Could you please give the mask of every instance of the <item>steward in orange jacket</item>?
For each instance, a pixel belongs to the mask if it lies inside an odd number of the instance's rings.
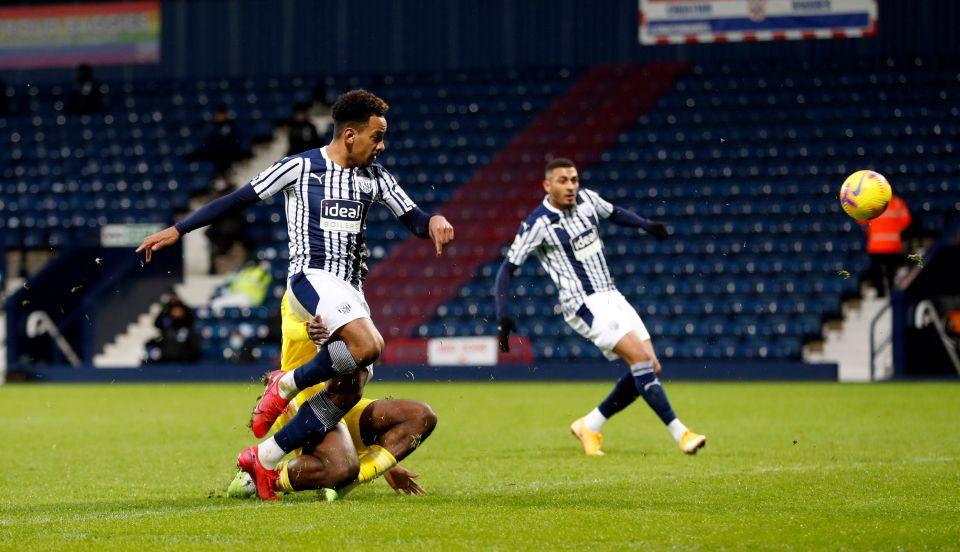
[[[902,233],[911,223],[911,216],[905,202],[899,197],[893,194],[890,204],[884,213],[878,217],[867,222],[867,239],[866,248],[870,258],[870,265],[866,278],[876,289],[879,297],[884,297],[888,291],[893,289],[893,285],[897,269],[904,263]]]
[[[893,195],[889,205],[883,214],[867,223],[867,242],[866,249],[869,254],[901,254],[903,247],[901,234],[911,223],[911,216],[906,204],[900,197]]]

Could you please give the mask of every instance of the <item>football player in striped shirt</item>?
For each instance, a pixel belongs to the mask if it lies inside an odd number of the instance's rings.
[[[410,455],[427,439],[436,426],[437,418],[430,406],[420,401],[393,398],[381,399],[362,398],[343,418],[337,428],[329,431],[319,443],[308,445],[294,452],[295,458],[281,461],[276,469],[275,491],[291,492],[307,490],[321,490],[325,500],[338,500],[358,486],[372,481],[382,476],[397,493],[421,495],[426,491],[415,481],[419,475],[400,466],[398,462]],[[318,315],[307,323],[292,313],[289,304],[289,297],[286,293],[281,302],[282,328],[281,371],[290,371],[310,361],[329,338],[329,332]],[[323,383],[301,392],[289,403],[272,428],[277,431],[294,418],[298,410],[327,386]],[[244,498],[257,495],[256,487],[248,471],[240,470],[228,488],[228,496]],[[369,366],[359,374],[365,379],[373,367]]]
[[[264,437],[291,399],[302,390],[333,378],[333,382],[308,401],[309,408],[300,408],[295,418],[266,440],[241,452],[238,463],[250,467],[261,499],[275,499],[276,466],[286,454],[310,442],[319,442],[360,399],[363,390],[359,371],[377,360],[383,349],[383,338],[372,321],[361,287],[366,271],[366,242],[364,230],[367,213],[373,203],[385,204],[415,236],[433,241],[438,257],[454,237],[454,229],[443,216],[422,211],[406,194],[392,175],[375,161],[385,148],[387,102],[365,90],[354,90],[341,95],[332,107],[334,137],[330,145],[284,158],[234,192],[205,205],[175,225],[145,238],[136,252],[144,251],[148,263],[153,253],[174,243],[184,234],[281,192],[284,196],[289,240],[288,290],[291,309],[304,321],[319,315],[332,333],[332,337],[311,362],[290,372],[272,372],[266,392],[254,411],[252,426],[256,437]]]
[[[571,432],[581,443],[587,456],[603,456],[601,431],[606,420],[642,396],[667,427],[684,453],[693,454],[705,445],[706,438],[689,430],[675,414],[659,379],[661,368],[648,332],[639,315],[615,287],[604,254],[598,228],[601,218],[622,226],[640,228],[662,241],[669,235],[666,226],[611,204],[592,191],[579,186],[579,177],[575,165],[569,159],[556,159],[547,164],[543,185],[546,195],[542,203],[522,224],[497,275],[495,292],[501,350],[509,351],[508,335],[517,328],[509,312],[511,277],[532,252],[558,287],[561,310],[565,320],[572,328],[599,348],[608,360],[623,359],[630,369],[620,378],[607,398],[585,416],[571,423]]]

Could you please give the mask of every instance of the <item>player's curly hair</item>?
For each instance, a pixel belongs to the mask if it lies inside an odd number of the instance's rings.
[[[356,128],[361,129],[366,126],[371,116],[384,117],[389,107],[385,101],[369,91],[362,89],[355,89],[341,95],[332,106],[332,117],[334,121],[334,136],[340,136],[345,128],[351,124]]]

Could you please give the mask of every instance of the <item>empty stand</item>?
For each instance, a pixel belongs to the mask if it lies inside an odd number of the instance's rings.
[[[618,204],[669,224],[674,236],[662,244],[633,230],[606,224],[601,229],[615,282],[644,316],[661,356],[680,358],[758,358],[799,359],[804,341],[820,338],[822,321],[840,316],[842,298],[858,294],[858,279],[868,264],[862,230],[841,212],[836,195],[845,176],[859,168],[872,168],[886,175],[909,204],[920,231],[934,236],[960,209],[960,186],[955,179],[960,166],[953,159],[958,143],[957,68],[848,64],[795,69],[760,63],[753,65],[695,67],[679,79],[674,90],[617,136],[617,144],[602,152],[602,161],[583,172],[584,184]],[[575,335],[553,310],[557,295],[548,278],[531,259],[515,282],[515,311],[523,333],[530,334],[536,358],[601,358],[598,350]],[[439,306],[434,319],[417,327],[418,336],[492,334],[496,331],[491,295],[498,262],[484,264],[473,281],[460,288],[457,298]]]
[[[683,67],[671,64],[629,68],[602,65],[583,72],[555,68],[519,73],[472,72],[330,79],[331,94],[358,86],[370,88],[391,102],[387,151],[381,160],[422,208],[444,212],[457,228],[457,242],[437,261],[429,242],[413,239],[385,208],[371,209],[367,229],[371,254],[367,293],[377,324],[386,336],[423,337],[495,334],[492,282],[502,254],[522,218],[541,200],[540,173],[547,155],[572,157],[580,163],[585,184],[617,204],[670,224],[673,236],[664,243],[608,223],[601,228],[615,281],[645,319],[661,355],[668,358],[799,359],[803,342],[820,337],[822,321],[839,315],[842,297],[858,294],[858,278],[867,265],[861,229],[840,211],[836,196],[845,175],[867,166],[885,174],[910,207],[918,230],[934,236],[960,208],[955,157],[960,123],[957,67],[837,64],[786,68],[768,63]],[[310,99],[303,80],[215,80],[104,84],[106,112],[94,116],[62,113],[63,90],[55,86],[14,88],[13,115],[0,119],[0,233],[7,248],[68,247],[108,222],[171,221],[187,208],[190,195],[206,190],[211,166],[183,158],[202,137],[213,109],[226,104],[251,141],[266,138],[295,102]],[[261,308],[197,311],[207,360],[222,359],[232,327],[259,343],[256,355],[265,360],[278,354],[274,318],[286,275],[287,233],[279,198],[244,213],[261,258],[273,263],[273,292]],[[535,357],[542,359],[601,358],[598,350],[572,333],[555,312],[556,289],[531,259],[515,282],[515,310],[522,332],[532,337]]]

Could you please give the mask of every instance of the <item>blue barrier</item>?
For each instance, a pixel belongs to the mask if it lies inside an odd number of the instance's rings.
[[[613,381],[622,375],[627,368],[623,363],[591,362],[576,363],[552,361],[545,361],[524,365],[468,366],[383,365],[375,367],[374,380],[389,381],[542,381],[553,380],[574,381]],[[266,372],[277,368],[270,363],[241,364],[204,364],[158,364],[126,369],[73,368],[69,366],[34,367],[22,374],[27,379],[49,382],[167,382],[251,381],[258,380]],[[663,380],[770,381],[837,381],[837,365],[832,363],[814,364],[784,361],[757,361],[743,362],[721,361],[670,361],[664,368]]]

